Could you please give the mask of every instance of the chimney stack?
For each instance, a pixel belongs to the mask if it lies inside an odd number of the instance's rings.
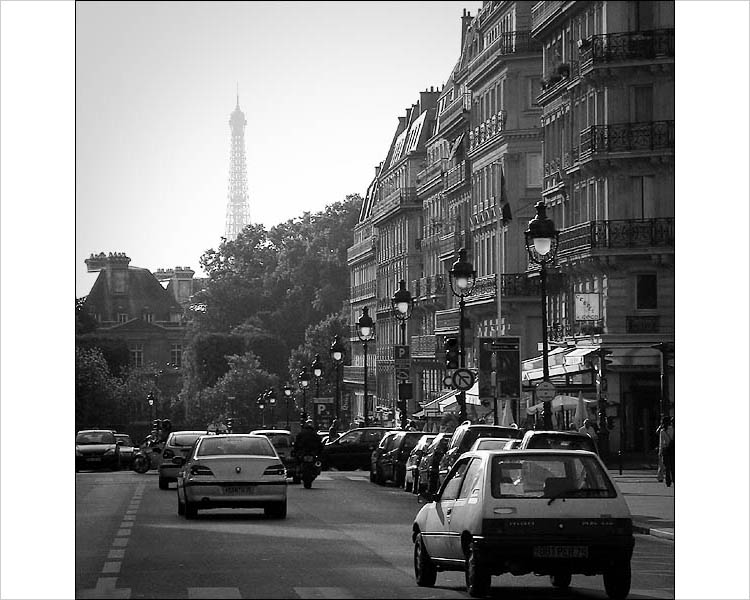
[[[462,18],[461,42],[461,46],[460,51],[463,51],[466,35],[466,33],[470,25],[473,18],[470,13],[465,10],[464,8]]]

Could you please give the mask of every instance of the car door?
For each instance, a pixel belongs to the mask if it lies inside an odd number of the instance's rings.
[[[365,430],[362,435],[354,456],[358,466],[364,469],[368,469],[370,464],[372,453],[379,444],[386,431],[374,430]]]
[[[363,434],[363,430],[354,430],[346,433],[325,447],[326,460],[330,466],[337,468],[347,467],[354,463],[358,447],[361,446],[361,441]]]
[[[484,467],[482,459],[478,457],[468,458],[468,463],[460,490],[454,503],[449,524],[451,535],[449,539],[451,545],[448,550],[452,557],[462,556],[463,552],[460,542],[460,537],[463,531],[469,531],[474,535],[477,521],[481,523],[481,514],[482,508],[481,504]]]
[[[435,546],[439,557],[451,559],[462,558],[461,554],[456,552],[456,547],[460,548],[460,539],[453,540],[454,535],[450,526],[455,503],[460,491],[462,481],[468,464],[468,460],[460,460],[448,475],[435,501]]]

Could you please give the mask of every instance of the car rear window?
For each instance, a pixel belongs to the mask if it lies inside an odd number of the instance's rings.
[[[75,444],[115,444],[116,442],[114,435],[111,431],[91,431],[89,432],[77,434]]]
[[[540,434],[532,436],[529,440],[527,447],[530,449],[549,449],[572,450],[583,450],[597,452],[592,440],[587,436],[558,436],[552,435]]]
[[[274,447],[279,448],[290,448],[290,436],[286,434],[264,434],[271,442]]]
[[[596,459],[591,456],[551,455],[539,454],[533,456],[514,454],[491,457],[491,493],[494,498],[550,498],[557,497],[594,498],[610,498],[616,496],[616,492],[608,476]]]
[[[206,433],[198,433],[196,434],[176,434],[172,436],[172,440],[168,444],[175,446],[188,447],[192,446],[197,439]]]
[[[203,439],[200,444],[197,454],[199,456],[233,455],[276,456],[275,452],[269,440],[265,437],[258,436],[256,437],[212,437]]]
[[[116,440],[119,441],[123,441],[124,445],[127,446],[131,446],[133,445],[131,440],[129,436],[127,435],[121,435],[115,434]]]

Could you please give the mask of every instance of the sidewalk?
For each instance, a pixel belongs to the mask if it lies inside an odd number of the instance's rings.
[[[675,513],[674,504],[674,494],[675,486],[667,487],[664,482],[658,482],[656,478],[656,470],[636,470],[632,469],[624,470],[620,476],[618,469],[608,469],[611,475],[624,495],[632,514],[634,531],[638,533],[647,534],[674,541],[674,518]]]

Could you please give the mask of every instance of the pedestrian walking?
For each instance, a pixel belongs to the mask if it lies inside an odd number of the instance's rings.
[[[674,475],[675,467],[674,462],[675,458],[674,437],[674,429],[669,416],[664,416],[660,427],[659,436],[659,454],[660,460],[663,464],[663,472],[666,485],[669,488],[674,482]]]
[[[589,435],[593,439],[595,443],[598,442],[598,435],[596,429],[594,425],[590,419],[585,419],[582,426],[579,430],[580,433],[584,433]]]
[[[339,437],[338,430],[338,420],[334,419],[329,429],[328,434],[328,440],[329,442],[333,441]]]

